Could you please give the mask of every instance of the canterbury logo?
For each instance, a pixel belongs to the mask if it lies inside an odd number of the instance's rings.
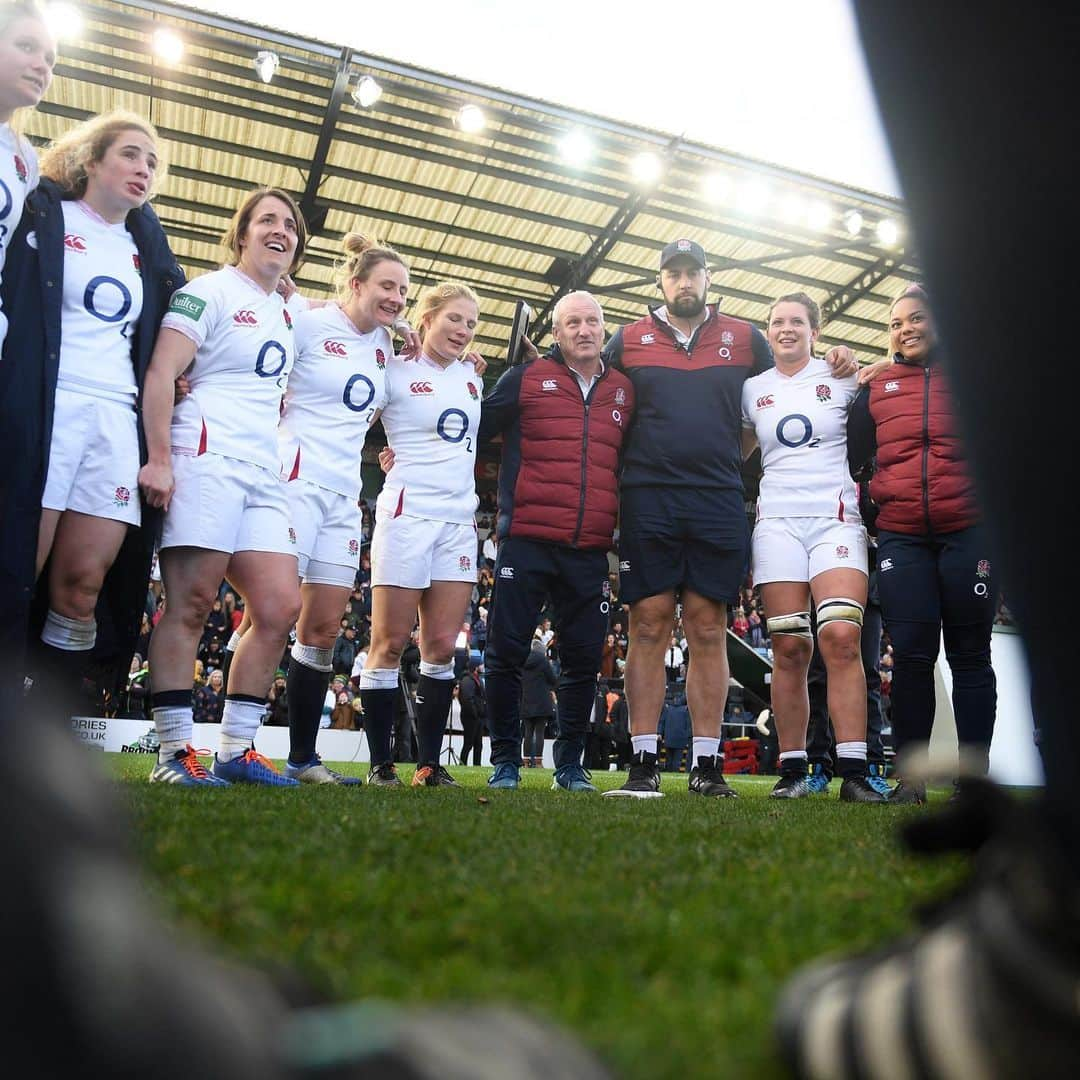
[[[430,383],[426,382],[414,382],[410,384],[410,392],[413,394],[429,394],[434,392]]]
[[[241,310],[234,313],[233,320],[235,324],[250,326],[258,326],[255,314],[249,310]]]
[[[772,395],[765,395],[758,398],[756,402],[756,408],[761,409],[772,407],[774,404],[774,400]]]
[[[347,352],[345,346],[340,342],[332,340],[326,340],[324,343],[324,350],[329,354],[341,357],[347,357]]]
[[[84,238],[75,234],[65,234],[64,241],[65,249],[73,252],[84,253],[87,251],[86,242]]]

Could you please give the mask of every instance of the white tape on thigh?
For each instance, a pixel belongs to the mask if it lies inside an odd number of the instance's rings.
[[[788,634],[812,640],[810,611],[804,611],[767,618],[767,629],[770,635],[781,634]]]
[[[864,606],[849,598],[831,598],[821,602],[817,609],[817,619],[819,630],[828,623],[833,621],[850,623],[861,628],[863,624]]]

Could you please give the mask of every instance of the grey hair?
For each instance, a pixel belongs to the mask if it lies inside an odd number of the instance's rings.
[[[583,290],[578,290],[567,293],[556,302],[552,312],[552,326],[555,327],[559,325],[560,321],[561,308],[565,302],[575,298],[586,298],[592,301],[596,306],[600,313],[602,322],[604,317],[603,309],[601,305],[594,295],[587,291]]]

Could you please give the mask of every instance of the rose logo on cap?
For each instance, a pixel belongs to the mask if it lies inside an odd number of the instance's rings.
[[[707,265],[705,253],[701,245],[688,238],[680,238],[664,246],[661,255],[660,268],[664,269],[674,260],[678,258],[687,260],[698,268],[705,269]]]

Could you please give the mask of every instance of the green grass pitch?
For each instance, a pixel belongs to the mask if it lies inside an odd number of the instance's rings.
[[[961,871],[956,860],[915,861],[898,848],[897,825],[921,809],[840,804],[835,780],[830,796],[779,804],[766,798],[775,777],[733,777],[739,800],[708,800],[687,795],[686,775],[664,774],[663,800],[615,800],[550,790],[549,770],[525,770],[519,791],[487,790],[488,769],[455,768],[464,789],[337,788],[190,790],[146,783],[151,758],[108,754],[107,766],[118,779],[149,892],[166,916],[237,960],[271,970],[291,969],[316,990],[336,1000],[372,998],[402,1002],[499,1001],[567,1027],[625,1077],[782,1076],[771,1041],[771,1015],[778,990],[792,970],[823,953],[865,948],[912,927],[911,907],[947,889]],[[619,786],[625,774],[593,776],[601,788]],[[361,776],[366,765],[340,767]],[[407,785],[413,769],[399,770]]]

